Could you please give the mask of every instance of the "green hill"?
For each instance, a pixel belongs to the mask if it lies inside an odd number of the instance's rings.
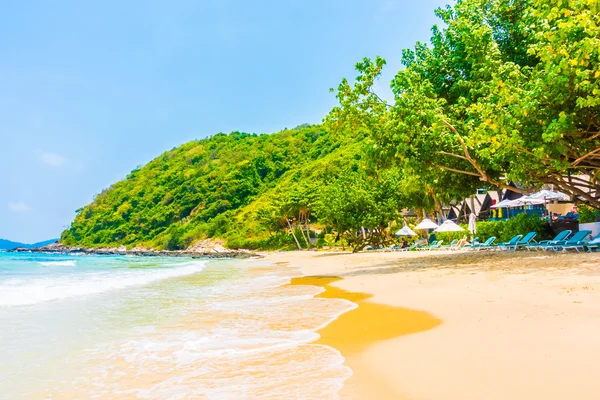
[[[233,247],[270,248],[284,247],[294,243],[289,235],[273,235],[282,216],[279,204],[295,192],[301,191],[303,197],[310,198],[326,180],[335,177],[352,164],[360,163],[360,139],[335,139],[320,126],[306,126],[267,135],[260,135],[235,132],[228,134],[220,133],[209,138],[187,143],[164,153],[144,166],[131,172],[128,176],[97,195],[92,203],[80,209],[70,228],[63,233],[60,240],[63,244],[90,247],[141,246],[162,249],[179,249],[188,247],[198,240],[213,237],[224,238]]]

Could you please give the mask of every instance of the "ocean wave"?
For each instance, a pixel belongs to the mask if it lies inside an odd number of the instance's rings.
[[[69,261],[55,261],[43,262],[39,262],[40,265],[48,267],[59,266],[68,267],[72,267],[76,266],[76,262],[72,260],[67,260]]]
[[[202,260],[183,264],[185,265],[158,269],[114,271],[98,273],[83,273],[32,279],[21,285],[0,283],[0,307],[8,307],[35,304],[48,301],[97,294],[109,291],[127,288],[127,287],[143,285],[162,280],[194,274],[204,269],[205,264]],[[50,263],[55,266],[59,263],[67,263],[58,261]]]

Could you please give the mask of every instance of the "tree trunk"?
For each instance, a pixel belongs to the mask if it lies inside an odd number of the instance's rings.
[[[286,221],[290,230],[291,233],[296,243],[299,250],[302,250],[302,248],[295,234],[294,233],[293,228],[290,222],[289,223],[289,219],[286,218]]]
[[[310,244],[310,230],[309,221],[310,215],[308,212],[305,218],[305,227],[309,242]]]
[[[302,236],[307,246],[307,248],[310,248],[310,245],[308,240],[304,232],[302,220],[301,221],[300,216],[299,214],[298,226]]]

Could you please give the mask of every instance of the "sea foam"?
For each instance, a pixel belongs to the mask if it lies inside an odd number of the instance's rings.
[[[122,289],[133,286],[142,285],[166,279],[194,274],[202,270],[205,266],[204,261],[195,261],[173,265],[168,268],[128,270],[97,272],[90,272],[82,274],[72,274],[38,277],[23,282],[22,280],[16,282],[8,280],[0,283],[0,307],[6,307],[35,304],[42,302],[103,293],[108,291]],[[58,261],[54,262],[39,262],[43,265],[60,266],[75,265],[75,261]]]
[[[74,267],[76,266],[76,262],[72,260],[67,260],[69,261],[57,261],[43,262],[39,262],[40,265],[48,267],[52,267],[54,266],[61,267],[59,266],[66,267]]]

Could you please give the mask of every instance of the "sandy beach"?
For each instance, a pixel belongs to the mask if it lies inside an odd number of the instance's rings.
[[[265,254],[268,260],[300,267],[307,276],[330,277],[304,283],[326,286],[325,296],[350,298],[360,306],[345,314],[321,332],[322,340],[341,351],[354,373],[341,392],[342,399],[600,399],[598,363],[600,359],[600,254],[563,254],[527,252],[442,252],[366,253],[276,252]],[[406,324],[413,324],[412,328],[402,329]]]

